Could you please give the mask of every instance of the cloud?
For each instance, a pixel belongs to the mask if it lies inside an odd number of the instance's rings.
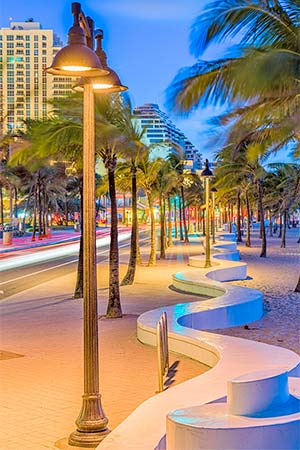
[[[199,1],[195,0],[114,0],[104,0],[101,2],[100,13],[106,13],[121,16],[125,16],[133,18],[154,21],[160,20],[167,21],[181,21],[195,18],[199,13],[200,8],[199,5]],[[96,0],[93,5],[92,1],[90,6],[98,10],[99,10],[99,4]]]

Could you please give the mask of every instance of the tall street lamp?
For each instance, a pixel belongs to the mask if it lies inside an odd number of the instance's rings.
[[[206,232],[205,261],[205,268],[208,268],[212,266],[210,258],[210,237],[209,224],[210,220],[209,207],[210,182],[210,178],[214,177],[213,176],[213,172],[209,169],[209,163],[207,158],[205,162],[205,167],[203,171],[201,173],[201,178],[205,180],[206,205]]]
[[[214,244],[216,243],[215,236],[216,225],[215,216],[215,194],[217,191],[217,190],[214,186],[212,189],[211,187],[212,199],[212,244]]]
[[[83,292],[84,318],[83,322],[84,376],[84,389],[82,407],[76,422],[77,428],[69,437],[69,445],[93,448],[108,434],[109,430],[107,426],[108,422],[101,405],[101,396],[99,392],[99,371],[98,330],[97,286],[96,267],[96,238],[95,215],[95,123],[93,83],[88,80],[99,76],[99,89],[106,94],[108,88],[113,88],[115,83],[119,83],[119,89],[115,86],[114,93],[124,90],[116,74],[113,72],[113,79],[108,78],[111,70],[101,62],[99,56],[93,51],[94,41],[93,19],[84,16],[80,3],[72,3],[72,11],[74,22],[68,33],[68,45],[60,50],[56,55],[51,66],[45,70],[51,74],[61,76],[85,77],[81,82],[83,93],[83,285]]]

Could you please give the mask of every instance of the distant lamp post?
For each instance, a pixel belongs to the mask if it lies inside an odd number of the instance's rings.
[[[79,77],[84,76],[82,84],[83,98],[83,285],[83,299],[84,309],[83,313],[84,363],[84,390],[82,406],[79,416],[76,421],[77,429],[69,436],[69,444],[75,446],[93,448],[108,434],[108,420],[103,411],[101,403],[101,397],[99,390],[98,323],[96,263],[96,235],[95,212],[95,123],[93,84],[88,81],[92,77],[101,77],[106,87],[108,83],[105,77],[109,74],[110,68],[104,68],[97,54],[93,51],[94,43],[94,28],[92,19],[84,15],[80,3],[72,3],[72,13],[74,17],[74,23],[68,34],[68,45],[60,50],[55,57],[51,66],[46,71],[54,75],[58,75]],[[118,92],[125,89],[119,89],[113,91]]]
[[[207,158],[205,162],[205,167],[203,171],[201,173],[201,178],[205,180],[206,205],[206,238],[205,259],[205,268],[208,268],[212,266],[210,258],[210,237],[209,224],[210,220],[209,207],[210,182],[210,180],[213,176],[213,172],[209,169],[209,162]]]
[[[215,238],[216,225],[215,216],[215,194],[217,191],[217,190],[214,186],[212,189],[211,187],[212,199],[212,244],[214,244],[216,243]]]

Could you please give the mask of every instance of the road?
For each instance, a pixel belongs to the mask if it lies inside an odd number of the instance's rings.
[[[3,300],[15,294],[43,283],[49,281],[77,270],[78,252],[79,243],[54,246],[50,249],[32,249],[20,252],[21,255],[8,258],[1,262],[0,269],[0,300]],[[109,239],[101,238],[97,240],[97,263],[108,260],[109,244]],[[129,252],[130,240],[129,232],[120,239],[119,246],[120,254]],[[146,230],[140,233],[140,241],[142,246],[149,243],[149,234]]]

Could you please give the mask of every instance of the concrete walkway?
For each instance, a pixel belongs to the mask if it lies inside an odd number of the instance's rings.
[[[0,365],[1,393],[0,419],[2,427],[0,433],[0,448],[4,450],[31,450],[56,449],[55,443],[67,436],[75,429],[74,423],[80,410],[82,390],[82,300],[72,300],[72,292],[75,280],[75,274],[70,274],[23,292],[7,299],[0,304],[1,312],[1,361]],[[199,243],[197,239],[192,245],[177,245],[168,251],[168,260],[159,262],[156,267],[139,267],[135,285],[121,288],[124,317],[122,319],[108,320],[101,318],[99,322],[100,344],[100,382],[104,409],[109,419],[109,425],[112,429],[123,420],[144,400],[155,394],[157,389],[156,354],[154,349],[143,345],[136,340],[136,317],[144,311],[164,305],[182,302],[182,295],[168,289],[172,273],[186,266],[187,256],[191,254],[199,254]],[[176,366],[173,384],[189,379],[205,371],[207,367],[187,358],[173,354],[170,362]],[[108,274],[106,264],[100,264],[98,268],[99,290],[99,314],[105,314],[107,299],[107,284]],[[121,273],[126,269],[126,254],[121,262]]]

